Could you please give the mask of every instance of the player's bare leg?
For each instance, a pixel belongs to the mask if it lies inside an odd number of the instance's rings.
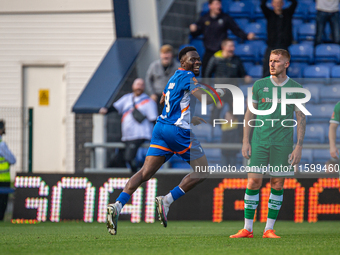
[[[122,192],[119,196],[116,203],[108,205],[107,210],[107,228],[109,233],[113,235],[117,235],[117,228],[118,218],[121,210],[123,206],[127,203],[131,196],[140,185],[144,182],[148,181],[159,169],[165,161],[165,156],[147,156],[143,166],[140,171],[139,171],[130,178]]]
[[[167,216],[169,209],[170,205],[176,200],[192,189],[197,185],[205,180],[208,176],[210,172],[196,172],[194,171],[184,177],[179,185],[172,190],[165,196],[160,196],[156,197],[156,206],[159,217],[164,227],[168,226],[167,225]],[[197,167],[205,169],[208,169],[208,163],[205,155],[200,158],[188,162],[194,170]]]
[[[231,235],[230,238],[252,238],[253,236],[253,221],[255,213],[255,211],[258,205],[259,201],[259,190],[262,184],[262,174],[254,173],[248,173],[248,180],[247,187],[244,199],[244,205],[245,209],[244,211],[245,223],[244,228],[239,231],[235,235]]]
[[[271,178],[270,182],[271,184],[271,192],[268,204],[268,213],[266,226],[264,231],[263,238],[280,238],[280,237],[276,235],[274,229],[274,225],[278,215],[279,211],[280,210],[283,198],[283,194],[284,178]]]

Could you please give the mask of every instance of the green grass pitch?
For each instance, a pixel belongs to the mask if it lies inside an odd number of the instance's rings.
[[[278,221],[275,226],[276,232],[282,239],[263,239],[262,234],[265,224],[256,222],[254,226],[254,239],[230,239],[229,235],[235,233],[243,227],[243,222],[239,221],[217,223],[192,221],[193,222],[169,222],[166,229],[160,223],[150,224],[143,223],[135,224],[122,220],[118,225],[118,235],[112,236],[108,234],[105,224],[76,222],[42,223],[34,225],[14,224],[8,222],[0,223],[0,254],[121,254],[226,254],[291,254],[340,254],[340,222],[298,223],[286,221]]]

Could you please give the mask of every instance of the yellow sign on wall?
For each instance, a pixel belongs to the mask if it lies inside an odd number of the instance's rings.
[[[40,89],[39,92],[39,105],[42,106],[48,106],[49,104],[49,90],[47,89]]]

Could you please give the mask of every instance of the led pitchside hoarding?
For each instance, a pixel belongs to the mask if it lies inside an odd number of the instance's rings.
[[[26,219],[57,222],[67,220],[82,220],[86,222],[105,222],[106,208],[107,204],[115,201],[128,179],[129,175],[116,174],[112,175],[102,174],[70,175],[52,174],[19,174],[15,180],[15,199],[13,215],[14,222],[22,222],[21,219]],[[216,222],[220,222],[224,220],[243,220],[243,199],[247,181],[243,178],[225,178],[223,179],[208,179],[173,204],[168,215],[168,220],[206,220]],[[277,219],[286,220],[315,222],[319,220],[340,220],[340,183],[339,178],[299,179],[286,179],[283,204]],[[122,211],[120,220],[129,220],[136,223],[143,221],[151,223],[157,219],[154,203],[155,196],[167,194],[171,189],[180,183],[184,175],[166,175],[158,174],[138,188],[129,202]],[[264,183],[260,191],[260,201],[255,218],[261,222],[266,222],[268,201],[270,193],[269,179],[264,179]]]

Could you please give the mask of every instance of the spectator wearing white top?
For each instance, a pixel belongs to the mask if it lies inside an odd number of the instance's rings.
[[[332,39],[334,43],[339,44],[340,42],[340,28],[339,21],[340,23],[339,12],[339,0],[316,0],[316,8],[317,12],[316,17],[316,28],[315,43],[314,41],[315,46],[316,46],[322,43],[322,38],[325,28],[327,22],[329,22],[331,27]]]
[[[133,82],[132,89],[133,92],[125,95],[117,101],[109,108],[101,108],[99,113],[104,114],[115,111],[122,115],[121,122],[122,137],[121,140],[125,143],[126,149],[120,152],[120,154],[124,154],[124,160],[130,164],[132,172],[137,172],[137,164],[135,158],[139,147],[147,140],[151,140],[152,132],[154,123],[157,118],[157,105],[148,95],[144,93],[145,87],[144,79],[138,78]]]

